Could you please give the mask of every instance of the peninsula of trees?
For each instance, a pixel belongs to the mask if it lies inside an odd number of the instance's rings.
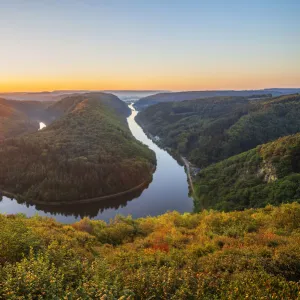
[[[153,170],[155,166],[155,155],[151,150],[133,137],[128,127],[126,117],[131,113],[126,104],[113,95],[101,93],[90,93],[67,97],[47,107],[44,112],[50,122],[48,126],[42,130],[12,138],[6,139],[0,144],[0,179],[1,189],[9,192],[27,201],[32,202],[56,203],[77,201],[83,199],[100,197],[115,194],[129,190],[151,179]]]

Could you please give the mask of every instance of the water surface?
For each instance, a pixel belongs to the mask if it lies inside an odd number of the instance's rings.
[[[138,112],[133,109],[131,104],[132,113],[127,120],[131,131],[135,138],[139,140],[151,148],[156,153],[157,163],[157,167],[151,183],[143,190],[135,192],[125,196],[114,199],[109,199],[98,203],[77,205],[57,206],[31,205],[18,203],[15,199],[12,200],[4,196],[0,204],[0,212],[9,214],[22,213],[31,216],[36,214],[44,216],[50,216],[55,218],[59,221],[67,223],[73,222],[85,216],[95,219],[102,219],[107,221],[118,214],[127,215],[131,215],[135,218],[148,216],[149,215],[154,216],[162,214],[168,211],[191,212],[193,209],[193,201],[188,195],[188,186],[187,177],[183,167],[178,164],[166,151],[160,148],[147,137],[140,126],[136,123],[134,119]]]
[[[39,122],[39,130],[40,130],[46,127],[46,124],[42,122]]]

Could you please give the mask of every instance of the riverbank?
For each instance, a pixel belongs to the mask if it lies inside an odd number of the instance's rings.
[[[85,199],[72,201],[73,202],[67,201],[50,202],[34,200],[35,201],[27,201],[21,197],[9,192],[5,191],[1,191],[2,195],[6,196],[10,198],[16,198],[14,199],[20,198],[26,202],[30,204],[34,204],[52,206],[68,205],[85,204],[94,203],[99,202],[105,200],[121,197],[144,188],[151,183],[153,175],[155,171],[156,167],[154,167],[151,174],[151,178],[132,188],[122,192],[117,193],[104,196]]]
[[[161,148],[168,152],[168,154],[174,158],[179,164],[184,166],[185,168],[188,181],[190,190],[191,190],[193,199],[195,196],[195,192],[192,173],[189,161],[181,155],[169,148],[165,147],[163,147],[162,143],[159,142],[159,139],[155,138],[150,132],[148,132],[140,121],[136,120],[137,124],[141,127],[148,138],[154,143]],[[197,169],[196,167],[195,170]]]

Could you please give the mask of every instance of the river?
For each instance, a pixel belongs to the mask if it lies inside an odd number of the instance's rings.
[[[60,222],[69,223],[77,221],[83,217],[87,216],[93,219],[99,219],[108,221],[118,214],[126,215],[130,215],[134,218],[159,215],[168,211],[189,212],[193,211],[193,201],[188,195],[188,186],[187,177],[183,167],[178,164],[166,151],[160,148],[147,137],[140,126],[136,123],[135,118],[138,112],[134,110],[133,106],[129,105],[132,111],[127,120],[130,129],[135,138],[142,142],[155,152],[157,160],[157,167],[153,176],[152,182],[143,190],[119,198],[102,201],[98,203],[61,206],[51,206],[31,205],[24,203],[19,203],[14,199],[3,197],[0,203],[0,212],[10,214],[23,213],[29,216],[37,215],[53,217]]]

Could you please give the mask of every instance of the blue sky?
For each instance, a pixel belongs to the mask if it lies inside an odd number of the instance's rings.
[[[132,88],[185,90],[233,88],[237,89],[282,86],[300,86],[300,1],[293,0],[235,1],[205,1],[179,0],[143,1],[128,0],[70,1],[0,0],[0,36],[2,41],[0,49],[1,62],[0,69],[0,90],[31,90],[65,88],[117,89]]]

